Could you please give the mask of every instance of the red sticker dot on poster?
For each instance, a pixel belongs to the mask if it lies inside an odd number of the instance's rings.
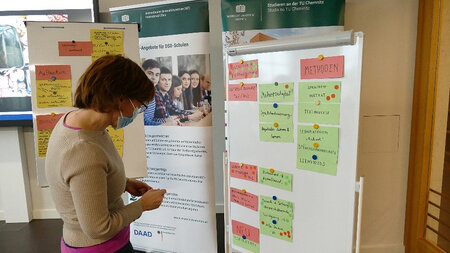
[[[331,97],[334,98],[337,96],[334,94],[332,94]]]
[[[283,236],[283,234],[284,233],[280,232],[280,236]]]
[[[329,100],[331,99],[330,96],[327,96],[326,99]]]
[[[264,226],[265,222],[264,221],[261,222]]]
[[[336,90],[339,89],[339,85],[335,85],[335,88]]]

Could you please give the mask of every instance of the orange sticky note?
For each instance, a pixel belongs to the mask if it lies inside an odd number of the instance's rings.
[[[336,78],[340,78],[344,76],[344,56],[335,56],[333,57],[327,57],[320,60],[317,58],[301,59],[300,63],[301,73],[301,79],[313,79]]]
[[[52,115],[37,115],[36,117],[36,121],[37,129],[40,130],[52,130],[55,126],[56,124],[59,120],[64,114],[54,114],[54,116]]]
[[[70,65],[36,65],[35,68],[36,80],[70,80],[71,78],[71,70]]]
[[[252,172],[256,172],[258,166],[247,164],[238,163],[234,162],[230,162],[230,167],[231,171],[230,176],[232,177],[246,180],[256,182],[258,181],[257,176],[257,174]]]
[[[59,56],[91,56],[93,49],[92,42],[90,41],[79,41],[81,42],[75,41],[60,41],[59,43],[58,41]]]
[[[245,193],[238,189],[231,187],[230,190],[230,198],[231,202],[233,202],[253,210],[256,211],[258,210],[258,196],[250,193],[249,192],[245,192]]]
[[[256,243],[259,243],[259,235],[260,237],[259,229],[256,227],[251,226],[241,222],[234,220],[232,220],[232,233],[239,236],[240,237],[244,235],[245,235],[246,239],[252,241]]]
[[[255,83],[251,84],[247,84],[243,85],[237,84],[229,84],[228,87],[228,100],[231,101],[257,101],[257,85],[258,84]]]

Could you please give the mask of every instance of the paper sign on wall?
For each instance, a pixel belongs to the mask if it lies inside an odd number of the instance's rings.
[[[298,122],[305,123],[315,123],[322,124],[339,125],[340,119],[340,104],[322,103],[318,105],[313,103],[298,103]]]
[[[59,120],[64,114],[53,114],[51,115],[37,115],[36,117],[37,135],[37,140],[38,156],[41,157],[46,157],[46,155],[48,144],[49,139],[52,132],[52,131]]]
[[[247,192],[245,190],[241,190],[231,187],[230,188],[230,201],[238,204],[253,210],[256,211],[258,210],[258,196],[255,195]]]
[[[229,64],[229,73],[228,71],[229,76],[229,80],[243,79],[250,78],[257,78],[259,75],[258,64],[258,60],[253,60],[245,61],[241,60],[240,62],[232,63]]]
[[[230,176],[236,178],[257,182],[257,166],[248,164],[234,162],[230,162]]]
[[[259,125],[260,141],[271,142],[293,142],[294,140],[294,136],[293,132],[294,132],[292,123],[276,122],[276,125],[275,123],[271,124],[267,124],[263,123]]]
[[[280,199],[275,196],[272,197],[262,196],[260,198],[261,207],[260,212],[260,225],[261,233],[267,235],[290,242],[292,242],[293,235],[292,232],[293,207],[292,202],[285,200]]]
[[[338,137],[339,127],[329,127],[321,126],[315,130],[312,126],[302,126],[298,125],[297,156],[297,168],[332,175],[336,175],[337,171],[338,149],[339,141]]]
[[[232,222],[233,244],[246,249],[250,251],[255,253],[259,252],[259,229],[255,227],[246,224],[235,220],[232,220]]]
[[[124,55],[123,46],[123,31],[119,30],[108,30],[90,29],[90,38],[92,42],[93,47],[92,58],[92,62],[104,55]]]
[[[274,103],[272,104],[259,104],[259,121],[262,122],[272,122],[270,123],[279,122],[277,123],[283,122],[292,124],[293,122],[293,105],[283,105]]]
[[[120,156],[123,157],[123,153],[124,135],[123,128],[117,129],[117,130],[113,128],[110,126],[109,125],[106,129],[112,140]]]
[[[259,168],[259,183],[282,189],[289,191],[292,191],[292,174],[273,169],[273,168],[268,169],[266,168]]]
[[[59,56],[90,56],[93,52],[93,46],[91,41],[59,41],[58,44]]]
[[[254,84],[242,84],[244,85],[236,84],[229,84],[228,87],[228,100],[231,101],[257,101],[257,84],[253,83]]]
[[[332,57],[325,57],[322,59],[317,58],[305,59],[301,59],[300,63],[301,69],[301,79],[312,79],[335,78],[340,78],[344,76],[344,56],[336,56]]]
[[[71,74],[70,65],[35,65],[36,85],[36,100],[38,108],[65,107],[72,107],[72,93]]]
[[[299,94],[298,100],[302,103],[307,102],[311,102],[311,103],[319,101],[322,103],[328,103],[326,102],[335,103],[340,103],[341,95],[341,82],[337,81],[332,82],[303,82],[299,83],[298,88],[298,96]]]
[[[293,102],[294,100],[294,87],[293,83],[282,83],[274,82],[276,83],[266,84],[260,84],[259,87],[259,101],[262,102]]]

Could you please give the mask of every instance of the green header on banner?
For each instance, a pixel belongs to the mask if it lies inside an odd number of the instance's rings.
[[[132,9],[120,10],[111,12],[112,21],[118,23],[139,23],[140,27],[139,38],[170,35],[203,32],[209,32],[209,21],[208,2],[205,0],[199,0],[197,1],[191,1],[143,7]]]
[[[325,26],[343,26],[344,22],[345,0],[249,0],[222,0],[222,18],[224,31],[269,29],[288,28],[312,27]]]

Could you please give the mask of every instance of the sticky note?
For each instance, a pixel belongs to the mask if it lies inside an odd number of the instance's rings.
[[[293,207],[292,202],[276,198],[276,200],[270,197],[265,196],[261,196],[260,201],[261,205],[260,212],[260,228],[261,234],[267,235],[272,237],[290,242],[292,242],[293,234],[292,227],[293,211]]]
[[[256,243],[250,240],[244,239],[240,236],[233,234],[232,243],[237,246],[245,249],[251,252],[256,253],[260,252],[260,244],[258,243]]]
[[[52,132],[51,128],[47,130],[38,130],[37,133],[37,137],[38,155],[40,157],[46,157],[46,155],[48,144],[49,139]]]
[[[53,115],[37,115],[36,118],[36,125],[38,130],[44,130],[48,129],[52,130],[55,126],[59,120],[64,114],[55,114]]]
[[[264,168],[259,168],[259,181],[262,185],[263,184],[281,189],[289,191],[292,191],[292,179],[293,175],[291,173],[283,172],[279,170],[270,169]]]
[[[248,192],[242,192],[241,189],[238,189],[230,187],[230,201],[253,210],[256,211],[258,210],[258,196],[255,195]]]
[[[330,127],[322,126],[316,130],[311,126],[298,126],[297,131],[298,131],[297,140],[297,160],[296,164],[297,168],[331,175],[337,175],[337,168],[339,144],[339,127]],[[314,143],[318,143],[318,147],[314,147]]]
[[[340,78],[344,76],[344,56],[334,56],[332,57],[324,57],[321,61],[317,58],[303,59],[300,60],[301,75],[301,79],[312,79],[335,78]]]
[[[90,56],[93,52],[93,46],[91,41],[59,41],[58,44],[59,56]]]
[[[256,227],[251,226],[247,224],[240,222],[236,220],[232,220],[232,233],[239,236],[245,235],[245,238],[256,243],[260,243],[259,234],[259,229]]]
[[[326,103],[340,103],[341,93],[341,81],[335,81],[333,82],[302,82],[298,84],[298,101],[302,103],[304,102],[317,103],[319,100],[319,104]]]
[[[92,62],[101,57],[108,54],[113,55],[124,55],[123,48],[123,30],[112,30],[90,29],[90,38],[93,46],[93,50],[91,58],[92,58]]]
[[[259,104],[259,121],[262,122],[278,122],[276,123],[284,122],[292,124],[293,122],[293,105],[277,105],[275,108],[273,104]]]
[[[64,114],[56,114],[54,115],[38,115],[36,116],[37,138],[37,146],[38,152],[37,152],[39,157],[46,157],[46,155],[48,144],[49,139],[52,132],[52,131],[59,120],[63,115]]]
[[[123,151],[124,135],[123,128],[115,130],[115,129],[110,126],[109,125],[106,129],[111,138],[113,143],[116,148],[117,151],[122,158],[123,156]]]
[[[269,142],[294,142],[293,125],[292,123],[288,123],[280,122],[282,123],[277,123],[278,125],[276,128],[273,124],[267,123],[261,123],[259,126],[260,141]]]
[[[257,84],[253,83],[254,84],[246,84],[242,85],[238,84],[229,84],[228,87],[228,100],[231,101],[257,101]]]
[[[36,65],[35,68],[35,72],[36,80],[47,80],[45,81],[54,80],[71,80],[71,69],[70,65]]]
[[[256,78],[259,76],[258,61],[259,60],[249,60],[247,61],[242,61],[228,64],[228,70],[229,80],[243,79],[250,78]]]
[[[307,123],[329,124],[332,125],[339,125],[340,119],[340,104],[331,104],[322,103],[319,105],[312,103],[298,103],[298,122]]]
[[[230,162],[230,176],[236,178],[242,179],[250,181],[257,182],[257,166],[248,164],[241,164],[234,162]]]
[[[71,80],[58,80],[58,79],[54,81],[48,80],[36,80],[36,97],[37,107],[40,108],[63,107],[72,107],[72,89]]]
[[[294,87],[293,83],[278,83],[280,84],[276,85],[273,83],[269,84],[259,84],[259,101],[262,102],[293,102],[294,100]],[[288,85],[288,88],[286,88],[286,85]]]

